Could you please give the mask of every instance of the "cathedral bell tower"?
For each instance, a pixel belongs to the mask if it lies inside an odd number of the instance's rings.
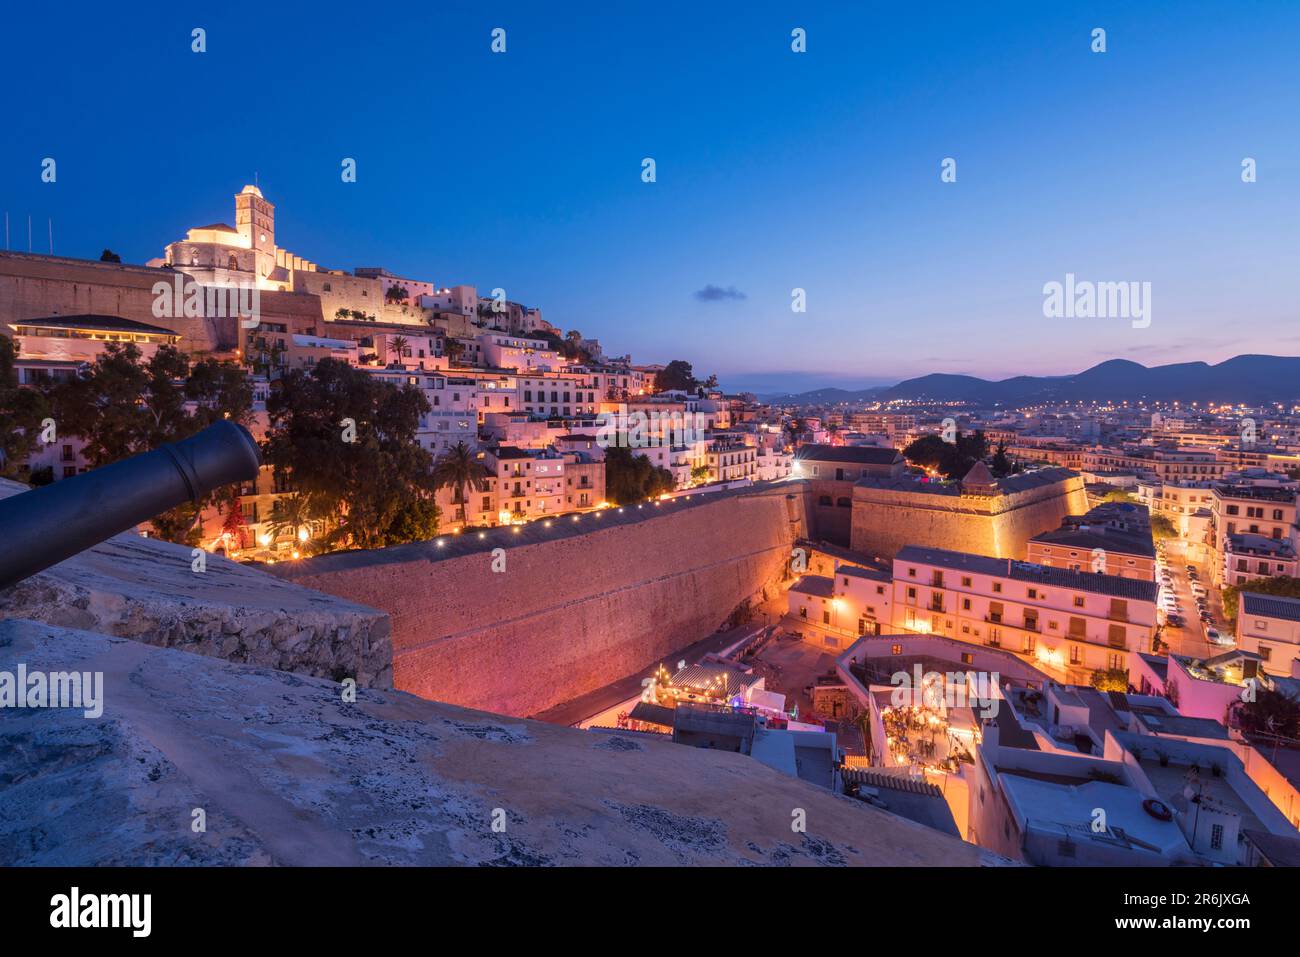
[[[254,185],[246,185],[235,197],[235,223],[237,232],[245,239],[255,254],[255,269],[259,287],[266,288],[271,286],[270,276],[276,265],[276,252],[274,226],[274,206],[264,199],[260,189]]]

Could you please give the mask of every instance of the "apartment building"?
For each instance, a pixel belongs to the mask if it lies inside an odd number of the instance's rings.
[[[1040,533],[1032,537],[1027,544],[1027,558],[1030,563],[1151,581],[1156,577],[1156,552],[1147,510],[1142,506],[1118,502],[1102,504],[1082,516],[1068,516],[1057,529]]]
[[[536,372],[518,375],[515,382],[517,408],[534,414],[557,416],[594,415],[599,412],[599,392],[587,374],[560,374],[546,375]]]
[[[1258,655],[1262,669],[1269,674],[1290,678],[1300,676],[1300,599],[1260,594],[1244,591],[1240,595],[1236,637],[1239,650]]]
[[[803,632],[805,640],[836,653],[864,635],[878,635],[890,627],[892,594],[890,574],[886,571],[849,564],[837,564],[832,575],[807,574],[801,577],[787,593],[787,613],[796,627],[810,626]]]
[[[729,439],[717,439],[708,443],[703,461],[708,468],[710,482],[723,482],[755,478],[757,467],[756,456],[757,448]]]
[[[1256,556],[1254,567],[1245,552],[1253,546],[1258,553],[1260,544],[1255,538],[1242,538],[1230,543],[1233,536],[1261,537],[1291,544],[1290,552],[1293,556],[1297,533],[1297,492],[1294,484],[1262,484],[1238,482],[1215,484],[1212,490],[1211,517],[1211,540],[1214,584],[1238,583],[1237,576],[1261,577],[1252,573],[1265,558]],[[1246,561],[1246,570],[1228,566],[1227,554],[1237,552],[1236,562]],[[1285,562],[1288,558],[1280,556],[1275,560]]]
[[[559,371],[565,364],[565,360],[556,352],[550,349],[547,340],[526,338],[498,333],[488,332],[475,337],[478,345],[477,353],[485,364],[495,368],[512,369],[520,372],[529,371]]]
[[[1150,649],[1156,623],[1156,585],[1151,581],[908,545],[894,557],[892,627],[910,632],[936,634],[968,642],[1008,649],[1060,680],[1085,685],[1094,671],[1127,672],[1130,655]]]

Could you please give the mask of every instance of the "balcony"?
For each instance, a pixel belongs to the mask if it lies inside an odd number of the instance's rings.
[[[983,617],[986,623],[1002,625],[1004,622],[1004,616],[1000,614],[989,614]]]

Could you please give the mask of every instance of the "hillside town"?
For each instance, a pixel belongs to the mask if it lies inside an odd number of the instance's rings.
[[[7,421],[4,474],[21,488],[55,486],[226,419],[246,427],[263,454],[256,476],[139,524],[135,533],[379,608],[395,620],[392,660],[374,670],[377,685],[576,728],[635,749],[641,739],[740,753],[803,782],[921,824],[1011,861],[1040,865],[1300,864],[1300,406],[1084,400],[1020,408],[928,397],[820,403],[728,391],[713,377],[697,378],[688,357],[637,362],[495,290],[395,275],[380,267],[328,268],[277,245],[274,205],[251,184],[234,196],[233,220],[194,228],[146,264],[0,253],[0,413]],[[709,507],[726,514],[781,543],[714,600],[699,597],[688,624],[648,615],[617,655],[570,653],[568,676],[526,689],[469,645],[451,670],[414,663],[445,635],[503,627],[516,599],[475,603],[462,625],[409,625],[414,595],[450,596],[427,582],[381,594],[332,581],[416,545],[452,562],[582,539],[593,521],[631,550],[614,568],[626,588],[645,527],[670,520],[701,536]],[[27,597],[13,600],[9,616],[54,614]],[[558,576],[540,600],[567,605]],[[597,578],[592,552],[576,577]],[[683,575],[685,555],[658,556]],[[300,670],[277,649],[276,667]]]

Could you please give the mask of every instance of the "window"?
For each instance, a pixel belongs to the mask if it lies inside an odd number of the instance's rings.
[[[961,653],[961,660],[963,664],[967,664],[969,665],[974,663],[973,654],[971,653]]]
[[[902,646],[899,644],[893,644],[891,647],[891,655],[902,655]]]
[[[1214,850],[1221,850],[1223,845],[1224,827],[1218,824],[1213,824],[1211,831],[1211,848]]]
[[[992,589],[994,593],[1002,593],[1002,582],[993,582]]]
[[[972,581],[971,577],[967,576],[962,576],[961,581],[962,587],[972,587]]]
[[[1085,604],[1085,600],[1083,596],[1074,596],[1073,603],[1074,607],[1082,608]]]

